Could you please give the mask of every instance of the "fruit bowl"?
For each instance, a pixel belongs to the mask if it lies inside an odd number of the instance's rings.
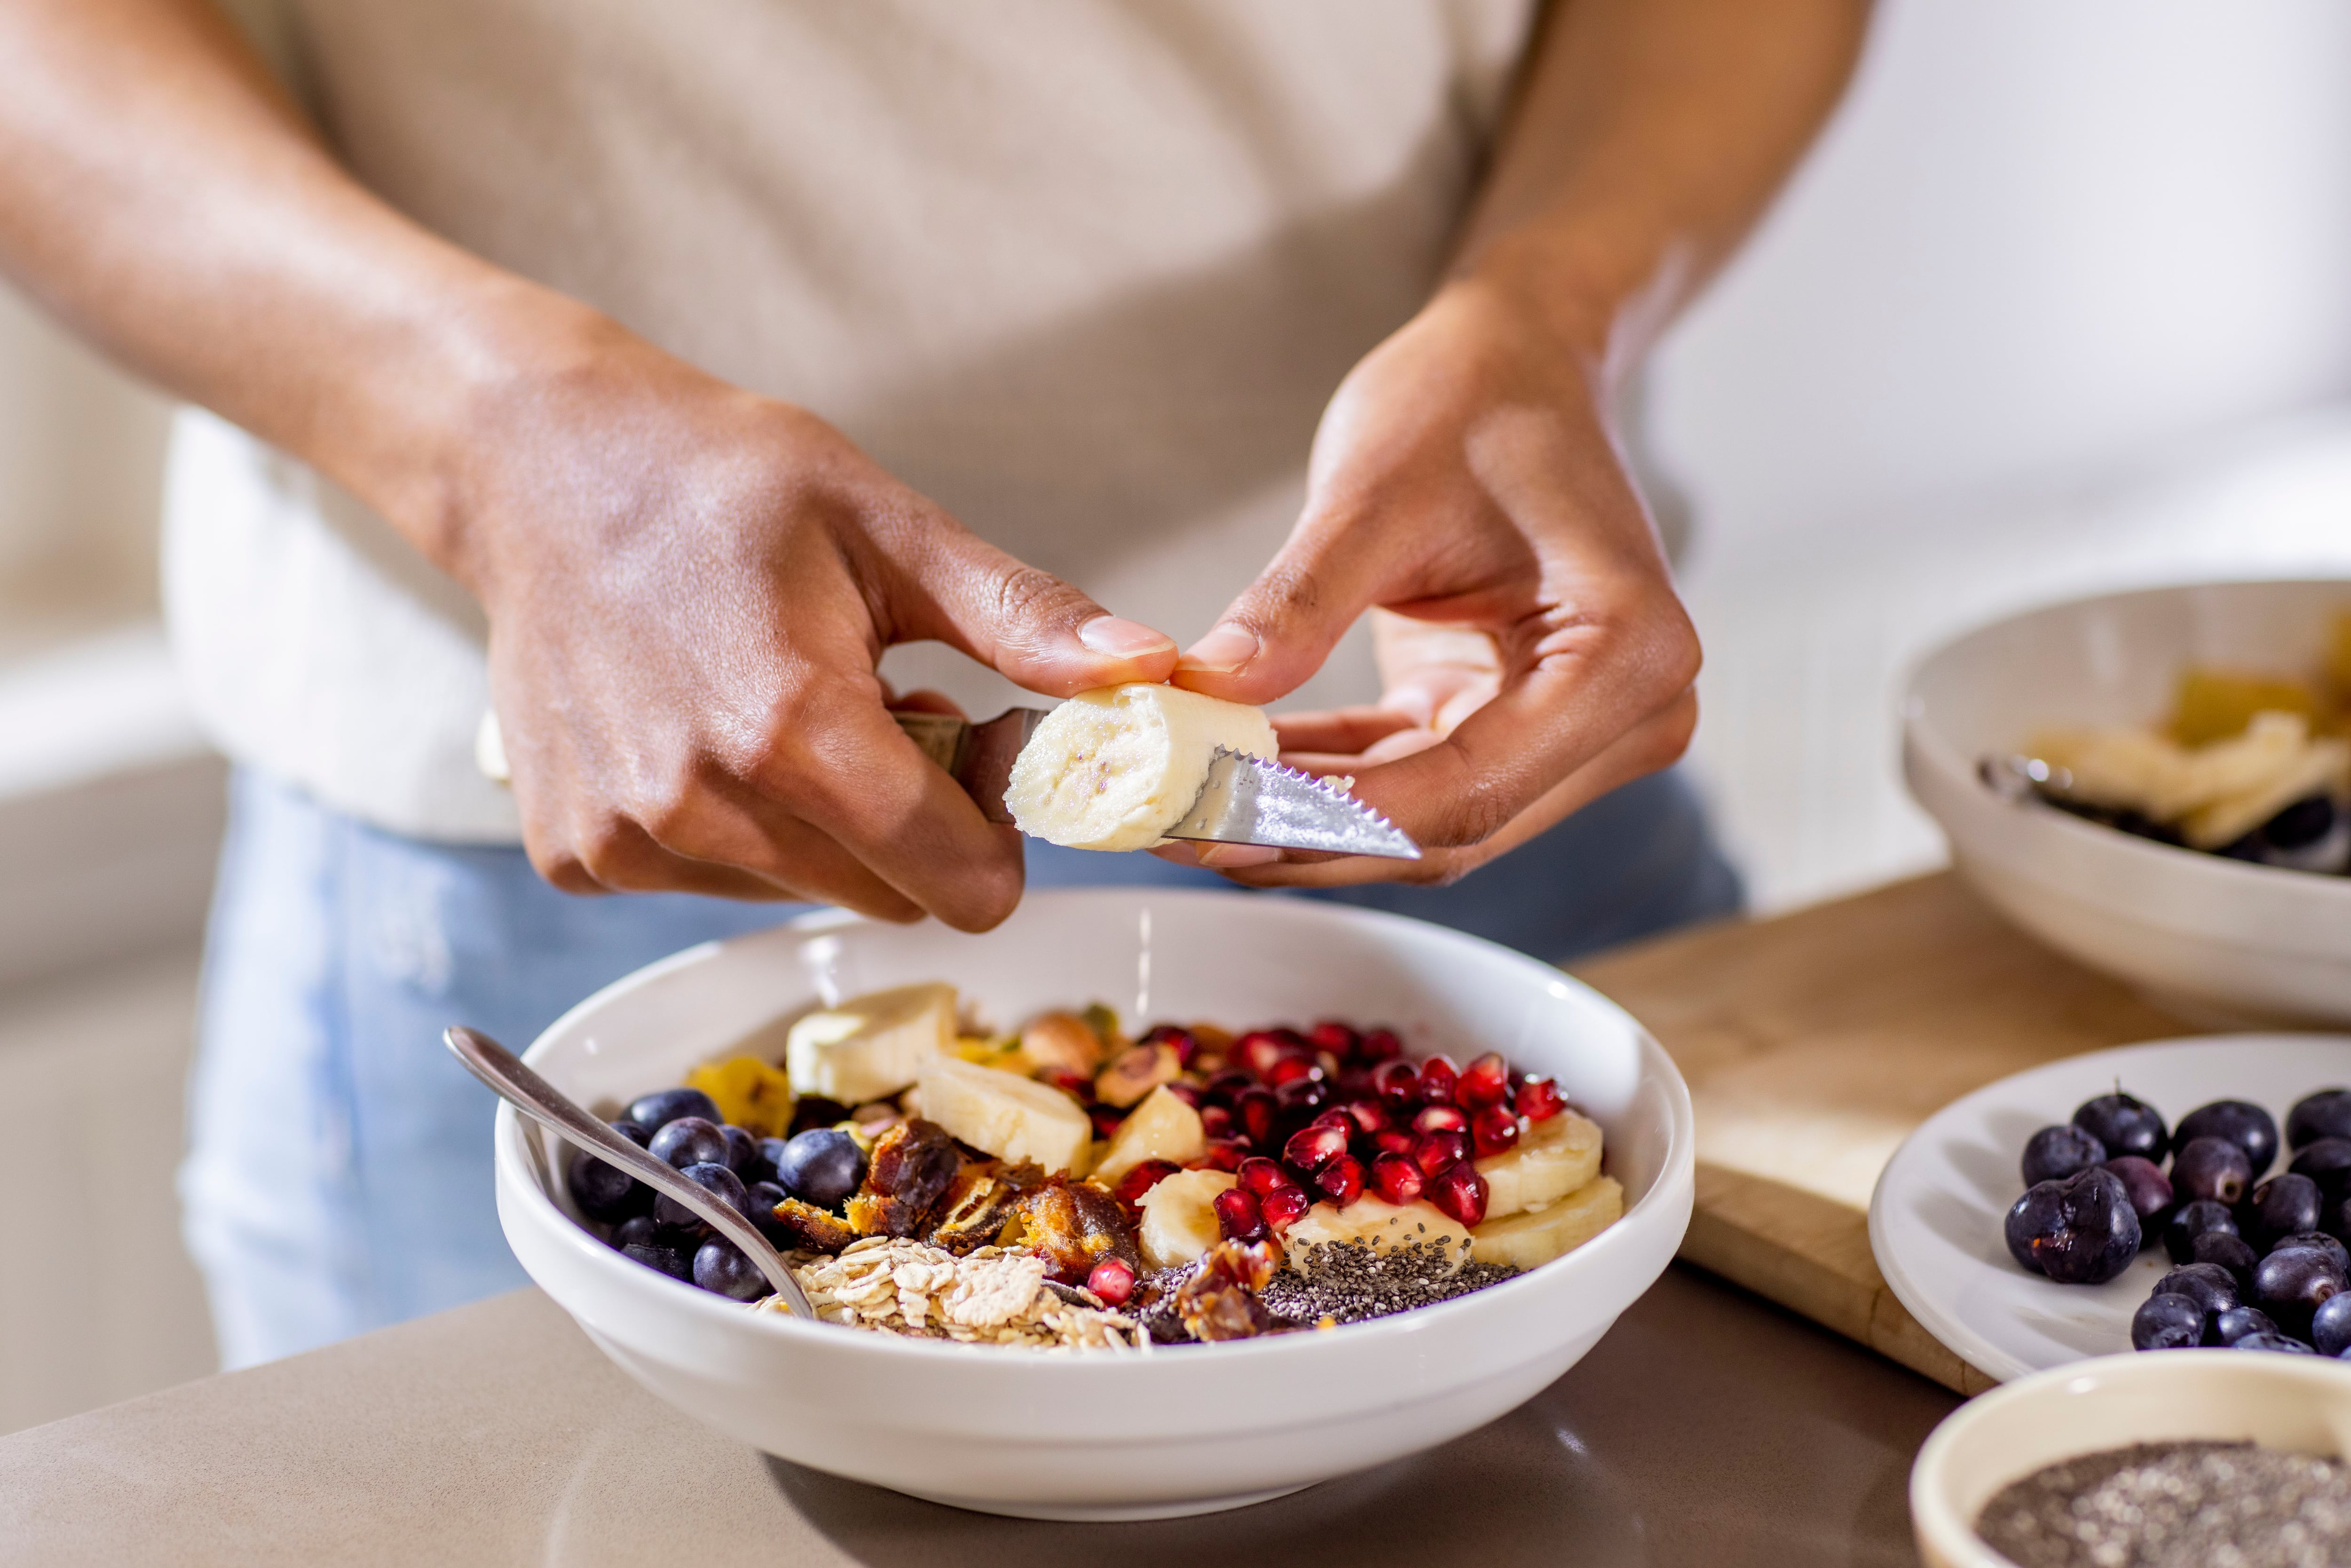
[[[1946,831],[1959,873],[2010,920],[2062,952],[2135,985],[2182,1017],[2211,1026],[2351,1019],[2351,877],[2279,869],[2164,845],[2033,803],[2005,800],[1980,779],[1977,764],[1989,754],[2015,752],[2042,727],[2144,724],[2164,713],[2179,671],[2190,663],[2294,671],[2316,662],[2332,616],[2351,607],[2351,581],[2299,580],[2181,586],[2085,599],[2022,614],[1971,632],[1929,655],[1914,674],[1905,704],[1904,768],[1911,791]]]
[[[1390,1023],[1414,1053],[1500,1051],[1529,1072],[1547,1073],[1606,1131],[1606,1170],[1625,1185],[1625,1217],[1564,1258],[1454,1301],[1323,1332],[1113,1355],[909,1341],[758,1312],[653,1272],[614,1251],[576,1222],[556,1141],[502,1106],[495,1128],[496,1200],[507,1238],[528,1271],[621,1367],[654,1394],[727,1434],[790,1461],[963,1508],[1036,1518],[1099,1520],[1167,1517],[1240,1506],[1435,1446],[1496,1418],[1542,1390],[1583,1354],[1668,1265],[1688,1224],[1694,1194],[1692,1111],[1685,1084],[1661,1049],[1628,1015],[1573,979],[1505,948],[1416,921],[1273,896],[1111,889],[1031,894],[1006,924],[980,937],[821,913],[768,932],[690,949],[606,988],[556,1023],[525,1053],[529,1064],[581,1103],[607,1110],[830,998],[944,978],[996,1021],[1098,998],[1133,1017],[1198,1019],[1249,1024],[1342,1014]]]

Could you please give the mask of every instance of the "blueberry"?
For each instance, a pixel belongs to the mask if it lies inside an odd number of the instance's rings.
[[[2224,1268],[2213,1263],[2191,1263],[2173,1270],[2156,1283],[2152,1294],[2181,1294],[2196,1301],[2207,1314],[2214,1314],[2243,1304],[2235,1278]]]
[[[2120,1179],[2140,1220],[2143,1241],[2158,1235],[2163,1218],[2173,1203],[2173,1185],[2155,1164],[2141,1156],[2123,1155],[2108,1160],[2104,1166]]]
[[[2253,1188],[2239,1208],[2238,1228],[2257,1249],[2266,1252],[2279,1238],[2318,1229],[2323,1212],[2317,1186],[2310,1177],[2286,1173],[2271,1178]]]
[[[2062,1283],[2103,1283],[2125,1270],[2140,1248],[2140,1224],[2122,1181],[2105,1166],[2088,1168],[2065,1181],[2039,1183],[2021,1197],[2006,1217],[2003,1234],[2011,1253],[2023,1267]]]
[[[632,1244],[622,1249],[623,1253],[634,1260],[675,1279],[690,1282],[693,1271],[690,1253],[682,1249],[646,1244]]]
[[[2319,1185],[2323,1198],[2332,1207],[2351,1196],[2351,1138],[2328,1136],[2316,1139],[2300,1148],[2289,1166],[2290,1172],[2309,1176]]]
[[[779,1249],[791,1245],[788,1233],[773,1218],[773,1209],[787,1199],[788,1195],[780,1186],[771,1181],[760,1180],[747,1184],[747,1197],[754,1223]]]
[[[2195,1262],[2213,1264],[2227,1270],[2237,1283],[2241,1299],[2252,1293],[2253,1273],[2261,1259],[2252,1247],[2233,1232],[2210,1231],[2195,1238],[2190,1260]]]
[[[2315,1354],[2312,1346],[2298,1339],[2278,1332],[2259,1332],[2246,1334],[2231,1343],[2231,1348],[2305,1354]]]
[[[2267,1111],[2256,1104],[2240,1100],[2224,1100],[2201,1106],[2184,1116],[2172,1134],[2171,1148],[2175,1155],[2199,1137],[2218,1137],[2236,1145],[2245,1155],[2251,1166],[2250,1181],[2267,1173],[2279,1149],[2278,1125]]]
[[[2351,1275],[2351,1252],[2340,1239],[2323,1232],[2305,1232],[2286,1236],[2273,1244],[2269,1250],[2275,1251],[2295,1247],[2310,1248],[2327,1255],[2338,1269]]]
[[[2137,1098],[2118,1091],[2085,1101],[2074,1113],[2071,1122],[2099,1140],[2111,1157],[2133,1154],[2151,1160],[2161,1157],[2168,1144],[2168,1132],[2160,1115]]]
[[[2254,1273],[2254,1293],[2258,1303],[2289,1333],[2298,1333],[2308,1329],[2314,1310],[2327,1300],[2342,1292],[2351,1281],[2329,1255],[2311,1248],[2284,1248],[2264,1256]]]
[[[749,1218],[753,1218],[747,1189],[738,1177],[723,1164],[705,1163],[686,1166],[680,1173]],[[665,1195],[656,1195],[653,1212],[655,1219],[664,1225],[683,1228],[701,1226],[700,1217]]]
[[[2176,1264],[2194,1260],[2194,1244],[2199,1238],[2210,1232],[2237,1237],[2238,1229],[2235,1211],[2214,1200],[2200,1199],[2183,1203],[2170,1217],[2164,1228],[2163,1237],[2166,1251]]]
[[[697,1116],[684,1116],[670,1122],[654,1134],[647,1148],[653,1156],[680,1169],[701,1164],[728,1165],[728,1144],[719,1124]]]
[[[836,1101],[820,1096],[800,1096],[795,1103],[793,1115],[788,1133],[788,1137],[813,1129],[831,1127],[851,1118],[851,1108]]]
[[[2316,1092],[2297,1102],[2289,1111],[2285,1130],[2288,1145],[2297,1151],[2323,1137],[2351,1138],[2351,1089],[2335,1088]]]
[[[2028,1186],[2045,1180],[2064,1179],[2089,1166],[2105,1163],[2107,1156],[2105,1147],[2095,1136],[2073,1125],[2052,1125],[2036,1132],[2025,1145],[2022,1163],[2022,1176]]]
[[[2207,1314],[2194,1299],[2176,1293],[2156,1293],[2139,1306],[2132,1319],[2131,1338],[2134,1348],[2140,1351],[2195,1347],[2203,1342]]]
[[[623,1118],[608,1124],[611,1130],[627,1139],[640,1148],[647,1147],[653,1131],[633,1121]]]
[[[866,1173],[866,1155],[849,1134],[830,1127],[799,1133],[786,1143],[777,1166],[780,1184],[793,1196],[820,1208],[833,1209],[856,1192]]]
[[[589,1218],[605,1222],[618,1221],[643,1210],[649,1199],[649,1191],[626,1172],[587,1151],[575,1152],[568,1166],[567,1186],[575,1203]]]
[[[2233,1346],[2249,1334],[2274,1334],[2278,1333],[2274,1322],[2258,1308],[2241,1306],[2217,1314],[2212,1321],[2212,1343],[2223,1346]]]
[[[2351,1291],[2336,1295],[2321,1303],[2314,1312],[2311,1325],[2313,1344],[2320,1354],[2339,1357],[2351,1348]]]
[[[705,1242],[694,1255],[691,1270],[692,1281],[703,1289],[741,1301],[750,1301],[771,1292],[766,1278],[741,1250],[724,1239],[714,1238]]]
[[[632,1217],[615,1227],[610,1238],[610,1244],[616,1249],[623,1249],[632,1245],[662,1245],[666,1234],[648,1214]]]
[[[758,1141],[747,1129],[729,1124],[720,1128],[726,1145],[724,1163],[747,1182],[755,1178],[748,1173],[760,1158]]]
[[[684,1088],[674,1088],[650,1093],[632,1103],[627,1111],[627,1118],[653,1134],[681,1117],[695,1116],[716,1125],[722,1118],[715,1102],[702,1091]]]
[[[2232,1205],[2241,1200],[2255,1174],[2249,1156],[2238,1143],[2217,1136],[2198,1136],[2179,1146],[2172,1161],[2171,1179],[2175,1191],[2184,1197],[2210,1200]]]

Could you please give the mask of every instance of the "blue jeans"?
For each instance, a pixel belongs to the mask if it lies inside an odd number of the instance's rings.
[[[520,1049],[578,999],[632,970],[686,946],[768,926],[799,911],[680,895],[574,899],[538,881],[520,850],[436,844],[378,831],[320,807],[296,790],[246,769],[237,775],[209,935],[182,1193],[188,1245],[204,1275],[225,1366],[247,1365],[514,1287],[525,1279],[503,1240],[493,1207],[489,1130],[494,1101],[440,1045],[441,1030],[462,1020]],[[1421,916],[1556,960],[1740,907],[1740,889],[1685,783],[1670,773],[1625,787],[1519,851],[1443,889],[1381,885],[1301,894]],[[1212,873],[1148,857],[1066,851],[1029,843],[1030,885],[1137,884],[1231,886]]]

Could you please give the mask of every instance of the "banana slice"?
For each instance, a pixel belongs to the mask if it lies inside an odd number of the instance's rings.
[[[1420,1200],[1400,1206],[1367,1194],[1341,1210],[1320,1201],[1309,1208],[1282,1239],[1291,1265],[1299,1266],[1305,1249],[1321,1242],[1362,1241],[1380,1251],[1414,1242],[1441,1242],[1455,1258],[1464,1257],[1472,1233],[1430,1204]]]
[[[896,1094],[914,1082],[930,1060],[956,1050],[956,988],[943,983],[926,983],[869,994],[799,1019],[789,1027],[785,1059],[793,1091],[801,1095],[820,1095],[852,1106]]]
[[[1144,1262],[1155,1270],[1194,1262],[1221,1239],[1221,1228],[1213,1205],[1217,1195],[1237,1184],[1232,1174],[1211,1169],[1180,1171],[1158,1182],[1138,1201],[1143,1218],[1138,1229],[1138,1248]]]
[[[1559,1201],[1541,1208],[1485,1222],[1469,1234],[1474,1257],[1480,1262],[1513,1265],[1528,1270],[1570,1251],[1622,1217],[1623,1191],[1615,1178],[1600,1176]]]
[[[1073,1100],[1057,1089],[1019,1075],[942,1055],[925,1063],[916,1085],[924,1116],[966,1144],[1005,1161],[1032,1160],[1048,1171],[1083,1175],[1092,1139],[1092,1122]]]
[[[1122,852],[1154,846],[1197,800],[1217,747],[1269,758],[1279,752],[1272,727],[1260,709],[1163,685],[1133,683],[1081,693],[1059,706],[1040,724],[1012,768],[1004,802],[1022,831],[1061,846]]]
[[[1474,1166],[1489,1185],[1487,1217],[1489,1221],[1550,1204],[1585,1186],[1597,1175],[1603,1150],[1603,1132],[1596,1124],[1570,1110],[1530,1125],[1517,1146],[1506,1154],[1477,1160]]]
[[[1111,1187],[1134,1166],[1147,1159],[1166,1159],[1180,1166],[1201,1156],[1206,1148],[1203,1123],[1196,1111],[1163,1086],[1154,1090],[1122,1124],[1091,1175],[1093,1180]]]

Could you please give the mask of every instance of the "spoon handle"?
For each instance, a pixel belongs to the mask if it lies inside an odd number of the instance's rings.
[[[626,1172],[703,1218],[745,1253],[796,1313],[812,1322],[820,1320],[789,1266],[750,1221],[727,1203],[618,1134],[570,1100],[496,1040],[471,1028],[453,1026],[444,1032],[445,1044],[470,1071],[510,1104],[573,1144]]]

